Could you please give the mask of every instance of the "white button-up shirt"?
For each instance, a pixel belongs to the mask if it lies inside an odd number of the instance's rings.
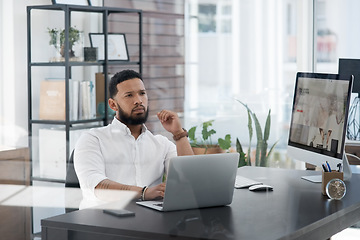
[[[74,159],[74,165],[80,184],[82,190],[87,189],[91,191],[104,179],[108,179],[118,182],[122,184],[140,186],[152,186],[161,183],[163,174],[166,173],[169,160],[177,155],[176,145],[163,136],[159,135],[153,135],[144,125],[140,136],[136,139],[132,136],[128,127],[115,118],[110,125],[92,129],[82,134],[77,143],[75,148]]]

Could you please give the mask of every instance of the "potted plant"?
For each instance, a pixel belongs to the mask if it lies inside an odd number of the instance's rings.
[[[51,28],[53,29],[48,28],[48,31],[50,38],[49,44],[54,46],[56,50],[60,53],[62,57],[65,57],[65,29],[59,30],[61,29]],[[69,30],[69,40],[68,38],[69,44],[69,58],[71,58],[75,57],[75,51],[74,53],[73,47],[76,43],[80,41],[80,37],[81,33],[79,30],[74,27],[70,27]]]
[[[220,138],[218,138],[217,142],[213,142],[212,138],[211,137],[217,132],[212,128],[211,128],[214,121],[215,120],[210,120],[202,123],[198,126],[194,126],[190,128],[188,132],[190,143],[192,147],[195,154],[207,154],[218,153],[226,151],[230,149],[231,145],[231,138],[230,134],[227,134],[224,139]],[[196,137],[196,133],[197,127],[201,127],[202,129],[201,134],[199,138]]]
[[[271,110],[269,109],[263,133],[261,126],[255,113],[245,104],[238,100],[236,100],[240,103],[247,109],[248,119],[249,141],[249,145],[246,155],[243,150],[242,146],[238,138],[236,140],[236,149],[238,153],[239,151],[240,156],[239,163],[239,167],[247,165],[251,166],[251,142],[253,134],[253,122],[254,120],[257,142],[256,146],[255,159],[255,166],[262,166],[266,167],[268,165],[268,161],[269,157],[273,150],[277,142],[275,142],[268,152],[268,145],[267,140],[269,139],[271,122]]]

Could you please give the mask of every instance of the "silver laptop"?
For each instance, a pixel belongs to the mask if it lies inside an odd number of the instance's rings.
[[[171,159],[169,166],[164,199],[161,201],[147,201],[135,202],[139,205],[152,208],[161,211],[169,211],[209,207],[227,205],[232,202],[235,181],[238,165],[239,157],[239,153],[223,153],[221,154],[193,155],[191,156],[179,156]]]

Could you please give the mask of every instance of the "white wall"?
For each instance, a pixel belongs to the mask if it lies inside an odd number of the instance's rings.
[[[28,146],[27,137],[27,66],[27,50],[26,11],[26,5],[50,4],[50,0],[18,0],[16,1],[0,1],[0,14],[1,18],[0,39],[1,39],[0,46],[0,99],[0,146]]]
[[[28,93],[27,88],[27,18],[26,7],[34,5],[47,5],[51,4],[51,0],[18,0],[14,1],[0,1],[0,149],[11,147],[21,147],[28,145],[28,104],[27,97]],[[101,0],[92,0],[92,6],[101,6]]]

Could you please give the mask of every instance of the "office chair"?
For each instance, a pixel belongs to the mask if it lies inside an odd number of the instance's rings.
[[[67,161],[67,167],[65,183],[65,187],[67,187],[80,188],[79,181],[74,168],[74,164],[73,160],[74,154],[74,150],[73,150],[70,157]]]
[[[79,181],[74,168],[74,164],[73,160],[74,156],[74,150],[73,150],[70,157],[67,161],[67,166],[65,183],[65,187],[68,188],[80,188]],[[66,213],[78,210],[78,208],[65,208],[65,211]],[[71,201],[73,196],[67,196],[65,192],[65,200],[66,202]]]

